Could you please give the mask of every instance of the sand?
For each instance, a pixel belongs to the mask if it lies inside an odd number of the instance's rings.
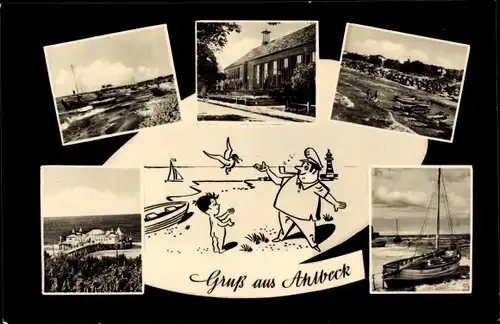
[[[226,243],[233,247],[222,254],[213,253],[207,216],[199,211],[196,207],[190,205],[190,212],[194,213],[187,221],[166,230],[147,235],[145,239],[145,283],[165,289],[171,288],[174,283],[158,273],[170,273],[175,279],[172,263],[178,269],[195,269],[208,264],[215,268],[224,268],[229,267],[243,271],[263,265],[274,264],[279,260],[280,266],[295,265],[319,254],[315,250],[311,249],[306,240],[295,231],[289,234],[297,238],[277,243],[270,242],[280,229],[276,211],[272,205],[279,187],[270,182],[256,182],[254,190],[243,182],[225,182],[221,183],[200,183],[199,187],[202,192],[213,192],[220,195],[219,200],[223,212],[230,208],[235,208],[235,213],[230,217],[236,225],[227,228]],[[327,216],[316,224],[324,242],[319,247],[324,251],[343,242],[367,226],[368,222],[367,206],[368,200],[366,168],[345,168],[336,170],[340,174],[339,180],[325,183],[337,199],[347,202],[348,207],[336,213],[326,202],[322,206],[322,214],[334,216],[332,220]],[[185,183],[164,184],[164,170],[146,169],[144,179],[146,188],[145,197],[145,204],[150,205],[162,202],[170,192],[175,193],[174,186],[188,186],[191,182]],[[247,238],[253,234],[265,236],[264,240],[257,244]],[[184,198],[191,203],[197,196]],[[255,177],[264,175],[255,170]],[[244,245],[252,248],[251,253]],[[189,175],[183,174],[186,180]]]

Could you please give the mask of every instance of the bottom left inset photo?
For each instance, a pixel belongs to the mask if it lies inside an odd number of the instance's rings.
[[[143,264],[142,185],[142,170],[137,168],[127,168],[84,166],[41,166],[41,222],[42,256],[42,294],[144,294]]]

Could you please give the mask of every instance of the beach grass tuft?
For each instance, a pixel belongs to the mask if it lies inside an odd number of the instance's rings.
[[[323,216],[322,217],[324,221],[329,222],[333,221],[333,216],[329,214],[323,214]]]
[[[257,245],[261,243],[261,242],[268,243],[269,241],[269,240],[265,235],[265,234],[261,232],[259,233],[254,233],[248,234],[245,238],[249,240],[251,242]]]
[[[253,250],[251,246],[247,244],[242,244],[241,247],[240,251],[247,252],[252,252]]]

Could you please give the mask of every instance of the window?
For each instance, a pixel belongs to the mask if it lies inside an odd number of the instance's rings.
[[[301,64],[302,62],[302,56],[300,53],[298,56],[297,54],[296,62],[297,60],[297,64]]]
[[[311,60],[312,62],[316,62],[316,53],[314,50],[311,54]]]
[[[285,58],[283,62],[284,64],[284,68],[288,68],[288,58]]]
[[[273,75],[276,76],[277,74],[277,61],[273,61]]]
[[[264,70],[263,79],[265,80],[268,76],[268,63],[265,63],[264,66]]]
[[[258,65],[256,65],[256,82],[258,86],[260,83],[260,66]]]

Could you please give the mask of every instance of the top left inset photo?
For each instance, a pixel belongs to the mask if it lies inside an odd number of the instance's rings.
[[[62,145],[70,145],[134,132],[143,129],[181,121],[180,106],[180,99],[167,26],[164,24],[94,37],[44,47],[49,78],[61,137]]]

